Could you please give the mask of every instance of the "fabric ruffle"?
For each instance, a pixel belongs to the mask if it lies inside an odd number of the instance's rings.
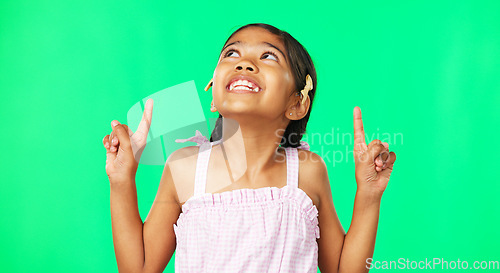
[[[198,130],[196,130],[195,134],[196,135],[186,139],[176,139],[175,142],[178,143],[183,143],[189,141],[197,143],[197,146],[199,146],[210,142],[208,138],[202,135],[200,131]]]
[[[208,138],[202,135],[200,131],[198,130],[196,130],[195,134],[196,135],[186,139],[176,139],[175,142],[178,143],[183,143],[189,141],[197,143],[197,146],[201,146],[202,145],[210,142]],[[296,148],[306,150],[310,151],[310,147],[308,143],[304,141],[300,141],[300,146]]]
[[[288,185],[282,188],[272,187],[267,187],[255,189],[240,189],[218,193],[208,193],[188,199],[182,206],[182,212],[177,221],[177,225],[176,229],[183,225],[184,217],[190,211],[202,207],[206,208],[213,207],[221,207],[247,206],[253,206],[254,203],[268,202],[279,202],[279,200],[293,200],[302,210],[305,216],[310,222],[315,233],[316,238],[320,238],[320,232],[318,222],[318,212],[317,208],[313,203],[309,196],[300,188],[293,188]]]

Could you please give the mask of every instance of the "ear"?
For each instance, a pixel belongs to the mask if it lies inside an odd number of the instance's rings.
[[[212,112],[216,112],[217,110],[218,109],[214,106],[214,102],[213,99],[211,103],[211,107],[210,111]]]
[[[310,99],[308,95],[303,105],[301,102],[300,96],[294,96],[291,100],[291,104],[290,105],[285,113],[286,117],[291,120],[299,120],[303,118],[308,112],[310,104]]]

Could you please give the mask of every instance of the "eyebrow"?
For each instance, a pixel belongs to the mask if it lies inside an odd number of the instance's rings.
[[[260,43],[268,46],[271,47],[272,47],[279,51],[283,57],[284,57],[286,61],[287,59],[286,55],[279,49],[279,48],[272,44],[268,42],[264,42]],[[222,50],[221,53],[228,47],[234,44],[247,44],[240,41],[236,41],[226,45]]]

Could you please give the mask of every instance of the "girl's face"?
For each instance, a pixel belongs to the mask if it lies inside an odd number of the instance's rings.
[[[286,110],[295,102],[291,98],[296,96],[290,96],[295,84],[286,56],[285,46],[278,37],[264,29],[257,27],[248,27],[234,34],[224,47],[213,75],[213,85],[212,89],[215,108],[225,117],[240,120],[244,118],[267,120],[288,121]],[[245,90],[248,88],[238,85],[247,85],[252,91]],[[249,81],[238,82],[238,78]]]

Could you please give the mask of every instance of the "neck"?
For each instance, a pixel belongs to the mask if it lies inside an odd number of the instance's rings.
[[[284,130],[280,130],[283,124],[264,124],[256,122],[246,123],[242,124],[233,119],[227,118],[223,118],[222,146],[227,160],[233,176],[233,181],[236,181],[243,176],[246,175],[249,181],[258,181],[255,179],[262,171],[271,166],[276,162],[284,162],[283,154],[278,152],[278,149]]]

